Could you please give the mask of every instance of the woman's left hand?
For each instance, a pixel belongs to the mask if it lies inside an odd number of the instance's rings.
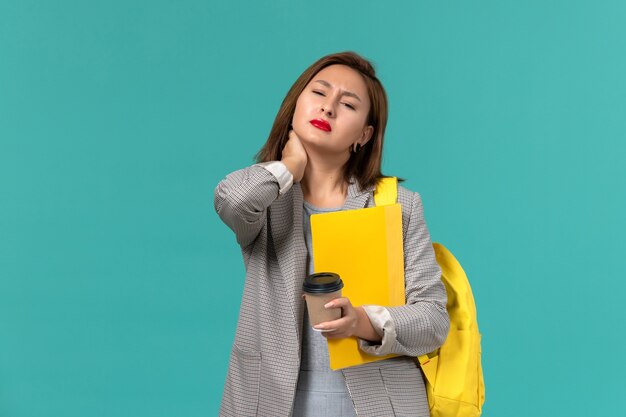
[[[324,305],[327,308],[341,308],[342,310],[341,318],[331,321],[324,322],[314,326],[314,329],[321,330],[327,330],[334,329],[331,331],[325,331],[321,333],[329,339],[335,339],[349,337],[354,335],[359,327],[360,316],[357,314],[357,310],[353,307],[349,299],[345,297],[337,298]]]

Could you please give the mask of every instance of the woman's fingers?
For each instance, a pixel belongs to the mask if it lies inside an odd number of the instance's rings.
[[[290,157],[296,159],[302,163],[306,164],[308,156],[304,147],[300,139],[292,129],[289,133],[289,138],[283,150],[283,157]]]
[[[357,318],[356,313],[350,301],[346,296],[329,301],[325,306],[325,308],[342,308],[342,317],[332,321],[324,322],[314,326],[314,329],[328,331],[322,334],[329,339],[348,337],[353,335]],[[335,329],[332,332],[331,329]]]
[[[341,318],[336,320],[324,322],[317,325],[313,326],[315,329],[322,330],[330,330],[332,329],[337,330],[341,328],[346,325],[347,318],[343,317]]]
[[[345,305],[350,304],[350,302],[348,298],[344,297],[340,297],[332,300],[325,304],[324,308],[333,308],[340,307]]]
[[[298,137],[292,129],[289,133],[289,138],[282,151],[281,161],[287,166],[288,170],[292,173],[294,182],[300,182],[303,176],[308,161],[308,157],[304,148]]]

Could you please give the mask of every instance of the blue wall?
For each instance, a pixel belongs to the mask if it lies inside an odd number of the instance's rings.
[[[383,171],[406,178],[406,186],[421,193],[432,238],[445,244],[456,254],[473,284],[483,339],[483,361],[487,391],[484,417],[613,415],[622,407],[626,308],[623,303],[626,199],[624,188],[626,145],[626,3],[619,1],[552,1],[396,2],[354,1],[313,3],[301,1],[244,2],[111,0],[107,2],[1,0],[0,13],[0,415],[10,417],[217,416],[243,286],[244,268],[235,238],[213,211],[213,189],[223,175],[248,165],[265,140],[284,94],[301,71],[323,54],[352,49],[373,60],[390,98],[390,112]]]

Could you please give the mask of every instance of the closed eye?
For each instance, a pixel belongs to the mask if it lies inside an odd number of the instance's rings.
[[[350,105],[352,104],[347,103],[343,103],[345,106],[353,110],[355,110],[354,106]]]
[[[323,92],[315,90],[313,90],[313,93],[318,95],[325,96]]]

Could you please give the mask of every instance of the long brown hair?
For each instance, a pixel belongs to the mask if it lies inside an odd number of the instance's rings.
[[[324,56],[306,69],[290,88],[279,109],[268,138],[264,145],[255,157],[257,163],[282,159],[282,150],[288,141],[291,121],[295,111],[296,103],[300,94],[317,73],[326,67],[336,64],[345,65],[355,70],[361,74],[366,84],[371,104],[366,124],[374,127],[371,139],[356,153],[352,152],[344,171],[344,178],[348,183],[353,175],[357,178],[359,186],[363,189],[376,184],[377,180],[385,176],[381,172],[381,167],[384,137],[388,114],[387,96],[384,88],[376,76],[374,67],[370,62],[355,52],[347,51]]]

